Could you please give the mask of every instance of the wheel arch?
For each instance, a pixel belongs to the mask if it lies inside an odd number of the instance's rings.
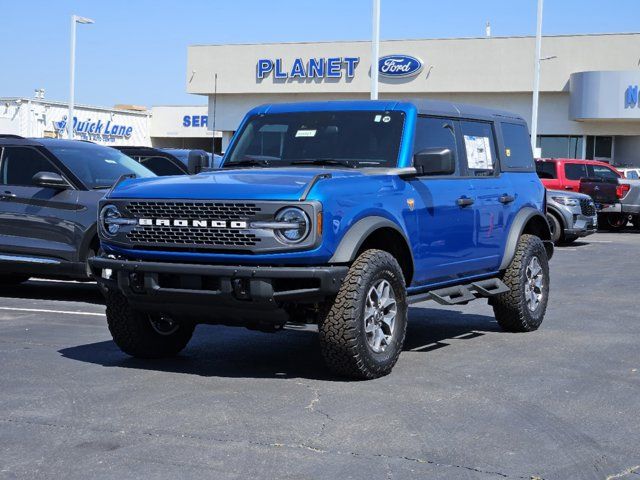
[[[98,236],[97,229],[97,223],[90,226],[84,234],[78,251],[78,261],[86,261],[89,250],[94,247],[99,247],[100,243]],[[94,250],[97,252],[97,248]]]
[[[531,207],[525,207],[519,211],[513,221],[508,235],[502,260],[499,269],[504,270],[509,266],[515,254],[519,238],[524,234],[530,234],[538,237],[543,241],[549,260],[552,256],[554,251],[553,243],[551,241],[551,235],[547,219],[541,212]]]
[[[408,287],[413,279],[414,267],[413,256],[408,239],[402,229],[395,223],[387,218],[376,216],[371,216],[360,220],[350,227],[343,237],[329,263],[351,263],[366,249],[378,249],[388,252],[396,258],[403,272],[405,279],[405,283]]]
[[[556,217],[556,219],[560,222],[561,226],[563,229],[567,227],[566,222],[566,220],[564,216],[560,210],[550,205],[548,205],[547,209],[547,213]]]

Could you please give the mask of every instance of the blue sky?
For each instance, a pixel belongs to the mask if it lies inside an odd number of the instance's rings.
[[[119,102],[151,106],[161,104],[204,104],[204,98],[185,93],[186,59],[187,46],[193,44],[357,40],[370,39],[370,16],[371,0],[126,0],[87,1],[77,0],[42,1],[26,0],[0,0],[2,8],[2,25],[0,29],[0,60],[3,67],[0,79],[0,96],[32,96],[34,88],[45,87],[48,99],[66,101],[68,97],[70,15],[74,13],[93,18],[95,25],[78,25],[76,103],[109,106]],[[535,32],[536,0],[382,0],[381,39],[466,37],[484,35],[484,23],[490,19],[494,36],[531,35]],[[639,31],[640,0],[545,0],[544,34],[600,33]]]

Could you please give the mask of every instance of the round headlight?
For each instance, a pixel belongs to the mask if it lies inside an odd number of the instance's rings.
[[[291,228],[283,228],[275,230],[275,234],[279,240],[285,243],[295,244],[300,242],[306,238],[310,229],[310,222],[305,212],[299,208],[295,207],[288,207],[279,211],[275,218],[276,222],[281,222],[291,224]]]
[[[110,235],[114,235],[117,234],[120,228],[120,222],[117,221],[123,216],[121,214],[115,205],[107,205],[102,208],[100,215],[100,223],[104,232]]]

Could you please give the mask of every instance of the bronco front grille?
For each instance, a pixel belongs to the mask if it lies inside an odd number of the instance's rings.
[[[127,234],[127,239],[133,243],[150,244],[170,244],[176,246],[209,247],[213,248],[218,247],[251,247],[256,245],[261,240],[251,233],[247,233],[234,229],[213,229],[178,227],[154,226],[147,226],[143,227],[137,227]]]
[[[234,203],[186,201],[130,201],[126,207],[131,216],[139,218],[193,219],[199,219],[203,218],[212,219],[228,219],[232,220],[241,219],[247,219],[259,213],[262,209],[255,204],[242,202]]]
[[[593,216],[596,214],[595,207],[594,203],[590,200],[586,199],[580,199],[581,213],[585,216]]]
[[[252,232],[245,229],[231,228],[198,227],[170,225],[136,225],[126,235],[127,240],[133,244],[144,246],[165,246],[173,248],[188,248],[213,249],[217,248],[234,249],[252,248],[262,240]],[[133,200],[125,204],[126,215],[139,219],[194,220],[205,221],[220,220],[226,222],[235,221],[253,221],[262,213],[262,208],[254,203],[241,202],[199,201],[151,201]]]

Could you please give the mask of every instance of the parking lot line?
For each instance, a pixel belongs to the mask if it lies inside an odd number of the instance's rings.
[[[103,313],[90,312],[70,311],[55,310],[43,309],[19,308],[9,307],[0,307],[0,310],[15,311],[29,312],[36,313],[49,313],[66,314],[77,315],[100,316],[105,316],[105,314]]]

